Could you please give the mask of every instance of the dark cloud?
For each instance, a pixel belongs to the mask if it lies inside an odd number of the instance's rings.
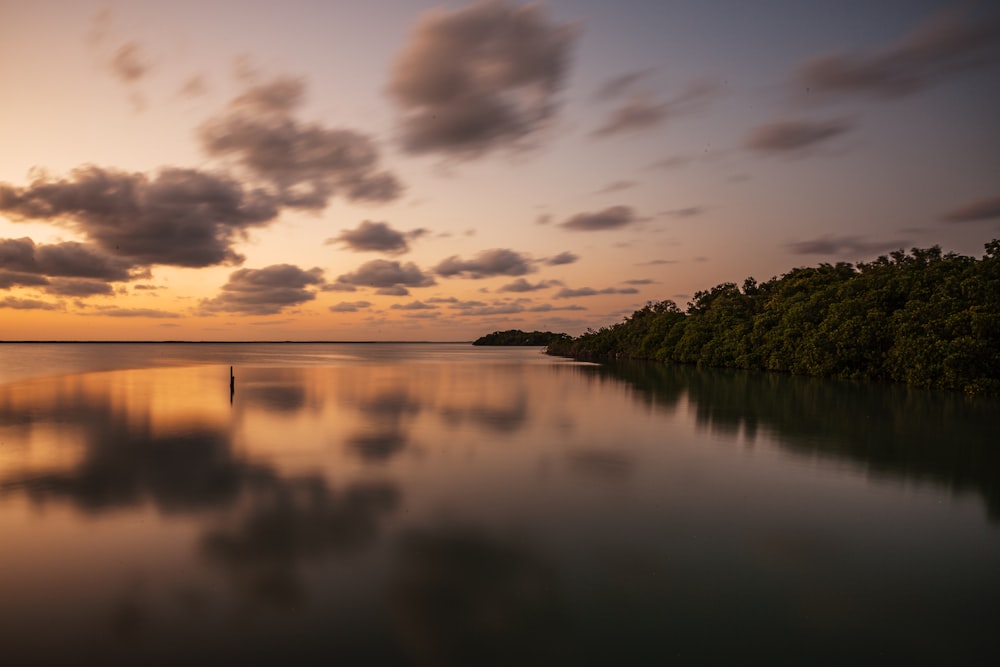
[[[373,260],[364,264],[355,271],[338,277],[336,283],[342,285],[370,287],[388,291],[378,293],[393,295],[404,295],[409,294],[405,287],[426,287],[436,284],[433,277],[424,273],[418,266],[413,263],[401,264],[397,261],[381,260]]]
[[[557,95],[564,82],[576,28],[550,23],[541,5],[515,6],[499,0],[485,0],[453,11],[438,9],[423,15],[395,63],[388,90],[401,113],[400,124],[402,144],[411,153],[439,152],[456,157],[474,157],[497,148],[529,146],[534,135],[554,116],[557,108]]]
[[[202,124],[199,134],[205,151],[211,156],[231,158],[249,173],[277,191],[282,204],[296,208],[323,209],[331,197],[338,195],[352,202],[385,202],[394,200],[402,194],[403,186],[392,173],[380,169],[380,158],[374,140],[367,135],[347,129],[331,129],[312,123],[302,123],[293,116],[304,99],[305,87],[300,79],[284,77],[253,86],[231,102],[225,113]]]
[[[110,62],[112,73],[123,82],[127,84],[134,84],[143,78],[151,69],[151,62],[144,53],[141,45],[135,41],[130,41],[121,46],[115,53]]]
[[[564,265],[573,263],[579,260],[579,256],[569,251],[565,251],[545,260],[545,264],[552,266]]]
[[[410,251],[409,241],[428,234],[428,230],[420,228],[404,233],[394,229],[386,223],[364,220],[356,229],[348,230],[343,230],[341,234],[326,240],[326,244],[341,243],[350,249],[357,252],[368,251],[384,252],[390,254],[402,254]]]
[[[614,206],[599,212],[578,214],[562,222],[559,226],[572,231],[597,231],[622,228],[631,225],[639,220],[632,208],[627,206]]]
[[[704,108],[715,93],[715,86],[703,82],[693,84],[676,96],[662,102],[656,95],[648,93],[635,93],[609,112],[604,122],[591,133],[593,137],[604,138],[618,134],[629,133],[653,128],[672,118],[692,113]]]
[[[231,312],[245,314],[262,315],[277,314],[287,307],[307,302],[315,298],[315,293],[308,288],[320,285],[324,282],[322,269],[314,268],[307,271],[295,266],[286,264],[278,264],[259,269],[241,269],[232,273],[218,296],[201,302],[200,309],[206,312]]]
[[[247,190],[226,176],[191,169],[165,168],[153,177],[92,166],[74,169],[69,179],[55,180],[40,178],[23,189],[0,182],[0,210],[18,219],[52,221],[66,225],[87,235],[105,252],[141,265],[158,264],[191,267],[202,267],[225,263],[239,263],[244,259],[231,248],[235,240],[249,228],[273,222],[278,212],[274,199],[259,190]],[[60,244],[64,256],[73,254],[66,244]]]
[[[0,239],[0,270],[37,274],[52,277],[68,277],[101,279],[107,281],[126,281],[130,279],[131,264],[126,260],[103,253],[98,248],[74,242],[51,244],[35,244],[32,239],[26,237],[18,239]]]
[[[745,146],[752,150],[771,153],[800,154],[807,151],[817,145],[830,140],[848,131],[853,125],[845,119],[826,119],[813,121],[784,121],[758,126],[751,131],[745,141]]]
[[[369,308],[372,304],[370,302],[361,300],[363,301],[345,302],[340,302],[328,308],[332,312],[344,313],[357,312],[360,310]]]
[[[409,296],[410,294],[409,289],[401,285],[393,285],[386,287],[378,288],[375,293],[379,295],[388,296]]]
[[[557,281],[543,281],[533,284],[522,278],[520,278],[499,288],[498,292],[507,292],[522,293],[543,290],[559,284]]]
[[[595,192],[595,194],[605,194],[618,192],[633,188],[638,184],[634,181],[628,180],[620,180],[608,184]]]
[[[787,246],[793,253],[800,254],[840,255],[863,255],[905,247],[909,242],[905,240],[872,241],[856,236],[844,236],[826,235],[815,239],[788,243]]]
[[[599,290],[587,287],[581,288],[565,288],[556,293],[554,297],[558,299],[565,298],[575,298],[599,295],[616,294],[637,294],[638,290],[632,287],[620,288],[607,288]]]
[[[635,87],[636,84],[642,80],[648,78],[652,71],[648,69],[626,72],[621,75],[610,78],[595,91],[593,98],[597,101],[603,101],[616,99]]]
[[[795,86],[813,95],[869,95],[886,98],[900,97],[915,93],[947,80],[962,72],[983,67],[996,59],[1000,43],[1000,21],[993,19],[972,23],[951,12],[926,21],[893,45],[870,53],[834,54],[813,59],[800,67],[795,76]]]
[[[110,284],[99,280],[87,279],[61,278],[52,278],[43,289],[49,293],[61,296],[80,297],[85,297],[97,295],[111,295],[114,291]]]
[[[944,215],[944,220],[950,222],[974,222],[1000,219],[1000,197],[990,197],[971,202],[956,208]]]
[[[33,299],[21,299],[13,297],[6,297],[0,300],[0,308],[27,310],[63,310],[62,304],[56,304]]]
[[[632,285],[646,285],[655,284],[656,281],[649,279],[632,279],[624,281],[625,284]]]
[[[44,286],[49,284],[49,280],[43,276],[32,274],[0,270],[0,289],[6,289],[16,286]]]
[[[525,255],[509,249],[491,249],[480,252],[475,258],[464,260],[456,256],[452,256],[439,263],[434,269],[437,274],[446,277],[459,276],[476,279],[502,275],[511,276],[520,276],[534,271],[533,261]]]

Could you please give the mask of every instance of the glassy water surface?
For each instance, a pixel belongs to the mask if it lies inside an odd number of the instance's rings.
[[[1000,464],[998,403],[889,387],[645,365],[598,366],[545,357],[537,350],[428,344],[206,345],[9,345],[0,345],[0,658],[3,664],[201,664],[224,659],[253,665],[326,662],[402,664],[701,664],[761,659],[794,664],[991,664],[1000,654]],[[229,365],[235,365],[236,391],[229,394]]]

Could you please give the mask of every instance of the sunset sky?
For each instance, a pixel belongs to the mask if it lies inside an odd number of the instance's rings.
[[[996,2],[838,1],[705,2],[564,0],[543,3],[295,0],[116,2],[0,0],[0,340],[468,340],[497,329],[554,330],[574,334],[618,321],[650,300],[674,299],[682,308],[697,290],[752,276],[762,281],[807,264],[866,261],[895,249],[933,246],[978,257],[1000,230],[1000,9]]]

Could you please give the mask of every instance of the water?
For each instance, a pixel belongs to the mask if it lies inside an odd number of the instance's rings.
[[[752,660],[791,664],[992,664],[1000,655],[1000,458],[997,403],[881,386],[639,365],[598,366],[545,357],[537,350],[418,344],[270,345],[247,344],[15,345],[0,345],[0,660],[5,664],[204,664],[223,660],[248,664],[728,664]],[[229,395],[229,365],[237,375],[235,395]]]

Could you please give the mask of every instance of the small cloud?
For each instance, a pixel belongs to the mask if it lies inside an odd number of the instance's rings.
[[[648,261],[636,264],[636,266],[646,266],[667,265],[674,264],[678,263],[678,260],[658,259]]]
[[[572,231],[599,231],[613,229],[619,229],[633,224],[639,220],[632,208],[627,206],[615,206],[598,212],[578,214],[562,222],[559,226]]]
[[[909,243],[905,240],[879,241],[870,241],[862,237],[850,236],[825,235],[818,238],[788,243],[787,246],[790,251],[797,254],[835,255],[839,256],[850,255],[866,255],[874,253],[903,247]]]
[[[406,303],[407,304],[392,304],[389,308],[396,310],[414,311],[423,310],[437,310],[439,306],[419,301],[420,300]]]
[[[694,158],[684,155],[675,155],[655,161],[649,165],[649,169],[664,170],[669,170],[678,169],[687,166],[693,162]]]
[[[637,93],[632,95],[609,113],[604,122],[590,134],[596,138],[604,138],[615,135],[640,131],[657,127],[668,119],[690,114],[703,109],[716,92],[716,86],[705,82],[699,82],[689,86],[679,94],[665,101],[660,101],[656,96],[649,93]]]
[[[550,304],[541,304],[527,308],[527,312],[538,313],[547,312],[570,311],[584,311],[588,309],[586,307],[574,304],[563,306],[553,306]]]
[[[218,296],[201,301],[200,310],[207,313],[226,312],[254,315],[266,315],[277,314],[287,308],[313,300],[316,296],[310,288],[323,284],[323,270],[319,268],[304,270],[290,264],[278,264],[259,269],[241,269],[232,273]]]
[[[632,279],[624,281],[625,284],[637,286],[655,284],[656,281],[649,279]]]
[[[6,297],[0,300],[0,308],[4,308],[22,310],[63,310],[64,306],[61,304],[48,302],[32,299],[23,299],[12,297]]]
[[[200,74],[196,74],[188,78],[182,85],[179,90],[179,95],[186,98],[191,98],[200,97],[206,94],[209,88],[207,81],[204,75]]]
[[[354,230],[343,230],[339,236],[327,239],[326,244],[340,243],[356,252],[374,251],[392,254],[404,254],[410,250],[408,241],[427,234],[428,230],[421,228],[404,233],[394,229],[385,222],[376,222],[365,220]]]
[[[537,291],[549,288],[558,283],[555,281],[543,281],[533,284],[522,278],[519,278],[513,282],[505,285],[498,289],[499,292],[506,292],[523,293]]]
[[[844,119],[826,119],[813,121],[784,121],[763,125],[753,129],[748,135],[744,144],[746,148],[759,152],[779,154],[802,154],[822,143],[829,141],[851,129],[852,123]]]
[[[548,225],[552,220],[552,214],[541,214],[536,217],[535,224],[540,225]]]
[[[370,302],[361,300],[363,301],[343,302],[339,302],[339,303],[329,307],[330,312],[343,313],[350,313],[357,312],[363,309],[367,309],[371,306]]]
[[[1000,197],[989,197],[968,203],[958,207],[947,213],[942,217],[945,221],[954,223],[986,221],[1000,219]]]
[[[559,291],[554,297],[558,299],[567,298],[589,297],[589,296],[613,294],[638,294],[638,289],[632,287],[624,288],[607,288],[599,290],[587,287],[581,288],[565,288]]]
[[[534,271],[533,261],[525,255],[509,249],[491,249],[480,252],[476,257],[465,261],[457,256],[449,257],[438,264],[435,270],[436,274],[446,277],[460,276],[474,279],[478,279],[496,276],[520,276]]]
[[[377,259],[367,262],[353,272],[344,274],[337,278],[336,283],[342,285],[359,286],[375,288],[381,290],[391,290],[387,292],[380,290],[380,294],[401,295],[409,294],[405,287],[425,287],[434,285],[435,281],[431,276],[426,274],[414,263],[401,264],[401,262]]]
[[[93,314],[97,315],[121,318],[130,318],[134,317],[139,318],[166,319],[179,318],[180,314],[172,312],[154,309],[137,309],[117,308],[99,309]]]
[[[698,206],[697,206],[669,210],[661,212],[661,215],[678,218],[688,218],[700,216],[705,212],[705,208]]]
[[[150,59],[144,54],[143,47],[137,41],[130,41],[123,45],[117,50],[110,63],[112,72],[122,81],[127,84],[134,84],[143,78],[151,69]]]
[[[913,94],[954,78],[958,74],[984,67],[995,61],[1000,48],[1000,22],[995,18],[971,22],[960,17],[956,11],[928,19],[893,45],[870,53],[835,54],[816,58],[802,65],[795,74],[795,88],[811,95],[867,95],[884,98],[897,98]]]
[[[409,289],[401,285],[394,285],[378,288],[375,292],[376,294],[384,296],[392,296],[401,297],[410,295]]]
[[[565,251],[544,260],[545,264],[552,266],[565,265],[573,263],[579,260],[579,256],[569,251]]]
[[[610,78],[596,90],[593,96],[595,101],[604,101],[616,99],[633,89],[640,81],[648,78],[652,74],[652,69],[644,69],[629,72]]]
[[[43,288],[48,293],[61,296],[78,297],[86,297],[98,295],[110,295],[115,292],[109,283],[98,280],[88,279],[64,278],[55,278],[50,280],[48,285]]]
[[[557,95],[565,81],[572,46],[578,30],[573,26],[550,23],[542,5],[517,5],[487,0],[449,11],[439,8],[426,13],[419,21],[393,66],[389,86],[390,94],[400,112],[399,124],[403,148],[412,154],[440,153],[450,157],[473,158],[496,149],[531,146],[538,132],[552,120],[558,107]]]
[[[606,194],[618,192],[633,188],[638,184],[634,181],[628,180],[619,180],[608,184],[594,193],[597,194]]]

